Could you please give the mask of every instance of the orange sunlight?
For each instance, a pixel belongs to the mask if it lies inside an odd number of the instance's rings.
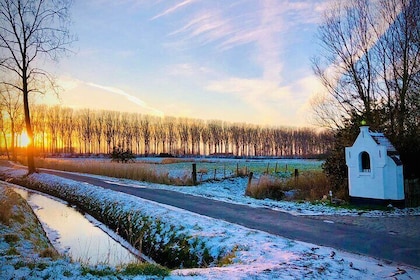
[[[25,130],[24,133],[23,131],[19,138],[18,145],[20,147],[25,147],[29,145],[30,141],[30,140],[26,132]]]

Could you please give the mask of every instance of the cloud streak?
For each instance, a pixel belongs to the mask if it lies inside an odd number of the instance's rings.
[[[153,17],[151,20],[154,20],[159,18],[170,14],[175,12],[185,6],[192,4],[196,0],[186,0],[184,1],[179,3],[167,9],[161,13]]]
[[[93,83],[87,83],[87,85],[106,91],[112,93],[123,96],[124,97],[131,102],[149,111],[150,111],[154,114],[159,116],[163,116],[164,114],[163,112],[159,110],[148,105],[147,103],[140,99],[134,96],[129,94],[122,90],[117,88],[104,86]]]

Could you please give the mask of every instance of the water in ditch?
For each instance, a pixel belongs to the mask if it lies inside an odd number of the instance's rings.
[[[102,264],[113,266],[139,261],[139,259],[127,249],[104,232],[94,220],[89,220],[83,215],[75,209],[50,197],[24,189],[18,188],[13,189],[29,202],[29,204],[43,225],[48,237],[59,252],[68,255],[75,261],[91,265]]]

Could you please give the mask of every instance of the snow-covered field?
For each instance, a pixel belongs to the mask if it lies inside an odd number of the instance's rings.
[[[420,270],[412,267],[390,263],[385,261],[340,251],[335,249],[287,239],[222,221],[213,219],[176,208],[163,205],[127,195],[45,174],[34,174],[32,179],[46,183],[57,183],[74,188],[79,192],[96,193],[101,196],[108,197],[124,202],[129,207],[143,211],[147,211],[149,215],[159,216],[183,225],[190,234],[202,237],[214,251],[221,251],[227,248],[235,248],[235,254],[232,260],[232,264],[222,267],[217,267],[174,270],[167,279],[305,279],[380,279],[388,278],[407,279],[420,279]],[[267,200],[261,201],[245,197],[244,192],[247,180],[238,178],[215,183],[206,183],[197,187],[174,187],[101,177],[116,184],[121,184],[144,188],[164,188],[231,202],[247,204],[256,207],[267,207],[296,214],[334,214],[357,215],[357,211],[345,210],[339,210],[321,205],[313,205],[304,203],[278,202]],[[362,214],[375,216],[382,215],[419,215],[420,211],[416,209],[397,210],[388,212],[373,211]],[[6,258],[1,256],[1,266],[7,266],[9,270],[7,276],[14,275],[18,278],[28,276],[28,266],[11,271]],[[54,270],[55,263],[51,263],[49,267],[49,274],[52,279],[70,279],[64,275],[62,267]],[[24,174],[25,171],[1,167],[0,172],[12,173],[16,176]],[[84,279],[93,279],[86,275]],[[134,279],[146,279],[139,276]],[[43,278],[41,271],[38,277]],[[84,278],[79,274],[77,279]],[[29,248],[27,254],[31,254]]]

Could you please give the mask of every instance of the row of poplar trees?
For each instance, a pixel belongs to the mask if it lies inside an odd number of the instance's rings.
[[[206,121],[188,118],[160,117],[135,113],[128,113],[112,111],[98,111],[87,109],[75,110],[67,107],[39,105],[34,105],[31,109],[35,151],[41,154],[73,153],[90,154],[110,154],[115,146],[140,155],[158,155],[162,153],[174,155],[207,155],[211,154],[237,156],[311,156],[323,154],[330,148],[331,134],[327,132],[321,132],[308,128],[269,127],[240,123],[232,123],[216,120]],[[16,110],[2,110],[11,114],[1,114],[0,128],[4,137],[1,141],[3,148],[8,146],[12,150],[23,130],[23,115],[19,113],[19,103],[8,102],[17,106]],[[11,138],[11,134],[16,135],[14,143]]]

